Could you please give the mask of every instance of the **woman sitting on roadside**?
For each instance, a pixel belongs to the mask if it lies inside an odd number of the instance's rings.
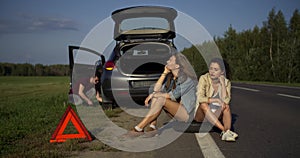
[[[225,76],[225,68],[224,64],[223,59],[213,58],[209,65],[209,72],[201,76],[198,83],[197,90],[197,104],[196,111],[194,120],[198,122],[202,122],[207,117],[208,121],[214,125],[222,131],[221,135],[221,139],[225,141],[234,141],[238,136],[236,133],[231,131],[231,115],[229,103],[231,98],[231,83]],[[222,120],[223,124],[218,120]]]
[[[136,137],[144,134],[144,128],[148,125],[150,125],[151,136],[157,134],[156,126],[156,122],[158,117],[163,109],[173,117],[179,121],[187,122],[188,120],[193,119],[193,113],[195,108],[196,98],[196,89],[197,79],[192,67],[184,55],[180,53],[176,53],[170,57],[165,67],[164,71],[156,83],[154,87],[154,92],[147,97],[145,101],[145,105],[149,107],[149,102],[151,99],[151,107],[145,118],[124,136],[131,137]]]

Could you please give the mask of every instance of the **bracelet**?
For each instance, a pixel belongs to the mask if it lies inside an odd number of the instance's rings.
[[[169,73],[162,73],[161,76],[165,76]]]

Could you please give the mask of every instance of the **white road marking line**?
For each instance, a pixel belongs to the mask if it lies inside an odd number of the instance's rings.
[[[278,93],[277,95],[287,97],[296,99],[300,99],[300,97],[299,96],[295,96],[291,95]]]
[[[205,134],[206,133],[195,133],[195,135],[201,150],[204,157],[207,158],[225,158],[225,157],[218,147],[215,142],[212,138],[209,133]]]
[[[250,91],[257,92],[261,91],[260,90],[248,88],[244,87],[232,86],[232,88],[240,89]]]

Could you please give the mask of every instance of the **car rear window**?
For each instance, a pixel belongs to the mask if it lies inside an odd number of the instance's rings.
[[[121,29],[120,31],[122,32],[130,30],[136,30],[153,29],[159,29],[168,30],[170,29],[168,21],[166,19],[157,17],[140,17],[138,18],[134,18],[126,19],[121,22],[120,29]]]

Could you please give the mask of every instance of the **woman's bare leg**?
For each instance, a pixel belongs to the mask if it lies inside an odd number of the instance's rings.
[[[167,99],[160,97],[162,98],[158,98],[153,103],[150,110],[146,116],[137,126],[142,129],[150,123],[157,119],[161,112],[163,107],[166,110],[174,117],[180,121],[188,121],[189,116],[186,110],[180,103],[173,101],[169,100],[171,99]]]
[[[225,130],[224,126],[222,124],[215,115],[216,114],[212,113],[207,103],[201,103],[197,110],[195,118],[195,120],[200,122],[204,120],[204,118],[207,118],[208,121],[218,128],[223,131]],[[202,112],[202,113],[199,111],[200,109]],[[205,115],[203,118],[203,114],[205,114]]]
[[[199,104],[199,108],[198,106],[194,119],[194,120],[198,122],[203,122],[205,118],[205,114],[201,108]]]
[[[165,104],[164,107],[165,110],[176,119],[179,121],[182,121],[187,122],[189,118],[189,115],[186,110],[184,106],[181,104],[175,101],[173,101],[169,99],[167,99]]]
[[[152,125],[156,127],[157,123],[157,119],[153,120],[151,123],[150,121],[150,125]]]
[[[228,130],[232,129],[231,128],[231,121],[232,121],[230,108],[229,105],[225,105],[225,108],[223,112],[223,116],[222,120],[223,118],[223,122],[225,130],[225,131]]]
[[[143,118],[143,119],[137,126],[142,129],[146,127],[149,123],[151,123],[157,119],[157,118],[160,114],[162,110],[162,108],[165,103],[165,101],[166,99],[162,97],[158,98],[153,98],[152,101],[150,109],[146,116],[146,117]]]

